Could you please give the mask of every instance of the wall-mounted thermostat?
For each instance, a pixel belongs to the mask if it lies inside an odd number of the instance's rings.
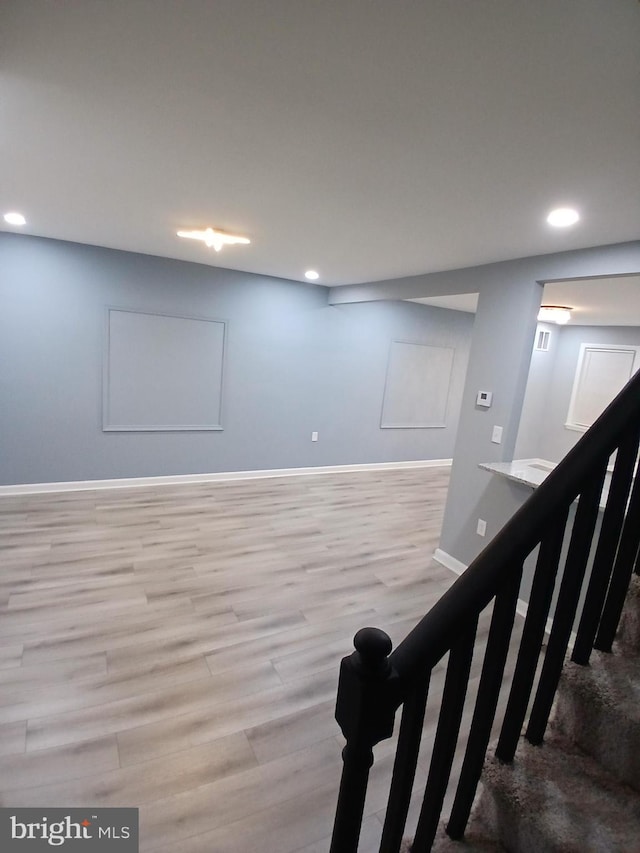
[[[492,391],[479,391],[477,395],[476,401],[476,405],[482,407],[489,408],[492,404]]]

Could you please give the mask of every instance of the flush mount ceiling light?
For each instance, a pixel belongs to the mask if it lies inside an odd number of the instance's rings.
[[[572,308],[567,306],[547,305],[542,305],[537,316],[538,321],[543,322],[554,323],[560,325],[564,325],[569,322]]]
[[[9,224],[17,226],[22,226],[26,224],[26,218],[21,214],[17,212],[9,212],[4,215],[4,220]]]
[[[184,238],[199,240],[205,243],[209,248],[213,248],[218,253],[224,245],[245,244],[250,244],[249,238],[228,234],[222,231],[210,228],[203,230],[193,230],[189,231],[183,230],[177,232],[177,236]]]
[[[319,279],[319,274],[317,271],[313,270],[307,270],[305,273],[305,277],[309,280],[310,280],[314,281]]]
[[[568,227],[579,221],[580,217],[577,211],[572,208],[557,208],[550,212],[547,217],[547,223],[554,227]]]

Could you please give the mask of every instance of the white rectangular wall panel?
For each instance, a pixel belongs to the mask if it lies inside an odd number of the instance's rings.
[[[382,409],[381,428],[441,428],[446,426],[447,407],[455,349],[447,347],[432,346],[416,343],[393,341],[390,349]]]
[[[225,323],[215,320],[162,315],[109,308],[104,369],[103,410],[103,430],[108,431],[163,431],[222,430],[221,407],[225,333]]]
[[[580,351],[566,425],[570,429],[587,430],[629,380],[637,368],[639,348],[631,346],[609,346],[582,344]]]

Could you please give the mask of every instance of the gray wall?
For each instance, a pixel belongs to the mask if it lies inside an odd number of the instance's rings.
[[[462,403],[451,478],[440,543],[440,548],[464,564],[470,563],[487,541],[476,534],[477,518],[487,520],[487,537],[494,536],[515,508],[506,482],[478,468],[480,462],[512,461],[524,397],[543,283],[556,280],[640,273],[640,241],[559,253],[405,278],[331,289],[331,303],[363,302],[401,296],[407,298],[479,292],[479,301],[469,359],[469,367]],[[493,407],[486,411],[474,406],[477,390],[492,390],[494,395]],[[492,425],[501,425],[504,430],[502,445],[491,443]]]
[[[0,243],[0,483],[46,482],[452,457],[473,321],[471,315],[402,302],[329,306],[325,288],[183,262],[25,236],[2,233]],[[175,315],[226,320],[227,327],[221,432],[102,432],[102,378],[106,306]],[[440,429],[379,429],[389,347],[394,339],[456,348],[446,428]],[[310,441],[312,430],[320,432],[317,444]]]
[[[640,345],[640,329],[636,327],[606,327],[577,326],[562,328],[555,357],[553,373],[548,388],[548,416],[544,419],[540,435],[540,450],[544,458],[554,461],[559,461],[581,437],[582,433],[566,429],[564,425],[566,421],[578,360],[581,343]]]
[[[514,279],[507,288],[499,277],[484,285],[480,293],[466,383],[464,392],[440,548],[467,565],[490,538],[494,536],[511,514],[502,483],[487,472],[478,468],[478,463],[512,460],[528,371],[537,315],[542,295],[542,286],[534,279]],[[489,410],[476,406],[476,397],[479,390],[492,391],[493,403]],[[476,527],[479,517],[487,522],[486,539],[477,536]],[[491,441],[494,426],[503,427],[502,444],[496,444]]]
[[[626,274],[640,271],[640,242],[527,259],[460,272],[463,277],[474,276],[480,293],[454,456],[454,461],[440,544],[441,549],[464,564],[469,564],[479,553],[489,537],[494,536],[516,509],[506,481],[478,468],[480,462],[509,461],[513,460],[534,340],[537,314],[545,281],[609,274]],[[480,388],[494,391],[494,407],[484,413],[474,406],[475,395]],[[504,426],[503,444],[498,445],[491,443],[491,429],[494,424]],[[487,540],[477,535],[476,527],[478,517],[487,521]]]
[[[478,468],[480,462],[512,461],[514,454],[534,341],[537,314],[542,296],[542,286],[545,281],[604,274],[606,268],[610,274],[626,274],[640,269],[640,243],[579,252],[533,258],[475,270],[479,300],[454,455],[454,461],[440,544],[441,549],[466,565],[477,556],[488,539],[495,535],[516,509],[506,481]],[[478,389],[493,390],[494,407],[480,412],[473,402]],[[500,446],[491,442],[492,425],[504,426],[503,442]],[[486,539],[477,535],[476,527],[479,517],[487,522]]]
[[[560,328],[554,325],[539,323],[536,332],[536,337],[539,329],[550,331],[549,347],[548,351],[538,351],[534,349],[532,353],[523,405],[514,454],[516,459],[538,457],[540,448],[540,433],[548,416],[547,403],[547,395],[554,369],[555,358],[559,342]]]
[[[515,454],[516,458],[538,457],[558,463],[581,437],[583,433],[565,428],[581,343],[640,345],[640,327],[567,326],[562,328],[543,326],[552,329],[551,347],[548,353],[533,352]]]

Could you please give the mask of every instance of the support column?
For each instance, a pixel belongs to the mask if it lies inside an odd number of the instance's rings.
[[[480,462],[512,461],[513,457],[533,345],[538,311],[542,297],[542,285],[522,271],[520,276],[496,275],[495,280],[482,282],[475,322],[454,454],[454,459],[439,549],[467,566],[511,514],[512,504],[509,484],[478,468]],[[493,392],[491,408],[477,407],[476,398],[480,390]],[[475,530],[479,517],[487,522],[487,538],[480,537]],[[500,426],[503,430],[501,444],[491,443],[493,426]]]

